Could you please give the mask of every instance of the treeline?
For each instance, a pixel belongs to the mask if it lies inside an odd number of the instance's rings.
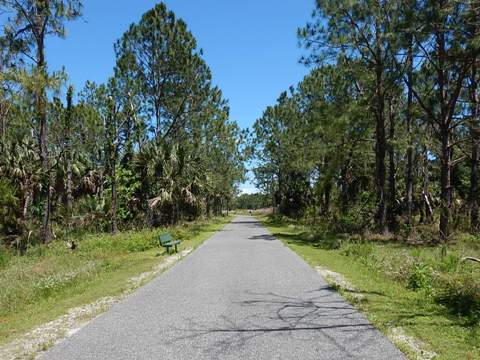
[[[45,41],[50,36],[64,37],[66,23],[81,16],[83,6],[79,0],[1,0],[0,7],[2,18],[0,74],[0,236],[22,249],[37,240],[47,243],[59,232],[80,229],[115,232],[123,228],[163,225],[220,212],[233,197],[237,183],[244,177],[241,148],[244,136],[235,122],[229,120],[229,107],[220,90],[212,84],[211,73],[193,36],[185,23],[161,3],[148,12],[115,43],[116,66],[105,85],[88,82],[77,93],[68,83],[68,75],[62,71],[52,71],[47,67]]]
[[[236,197],[233,203],[233,209],[250,210],[254,210],[267,208],[271,206],[271,202],[270,198],[267,194],[256,193],[252,194],[242,194]]]
[[[405,231],[408,235],[417,224],[439,224],[439,235],[431,237],[430,241],[445,243],[455,229],[479,233],[478,181],[480,141],[479,53],[480,1],[439,0],[431,1],[412,0],[390,1],[363,0],[347,1],[317,1],[311,21],[298,31],[299,38],[307,52],[301,61],[313,69],[299,85],[282,94],[275,105],[268,107],[255,126],[257,155],[259,163],[255,171],[258,184],[271,198],[281,213],[294,217],[320,215],[329,220],[335,231],[348,232],[374,230],[383,233]]]

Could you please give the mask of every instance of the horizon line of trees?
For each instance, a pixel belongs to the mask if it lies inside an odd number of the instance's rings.
[[[236,196],[234,200],[232,208],[238,210],[255,210],[264,209],[270,207],[271,203],[270,198],[268,194],[254,193],[248,194],[250,193],[244,193]]]
[[[78,229],[109,230],[115,233],[123,228],[162,225],[221,212],[235,196],[237,184],[244,179],[243,153],[245,134],[229,116],[228,104],[219,88],[213,85],[211,73],[192,34],[183,20],[179,19],[162,2],[143,15],[139,22],[132,25],[115,44],[116,63],[112,75],[104,85],[88,82],[79,92],[69,85],[65,71],[50,71],[46,58],[45,40],[49,37],[64,37],[66,23],[82,16],[81,0],[0,0],[1,27],[0,38],[0,238],[22,250],[34,239],[47,244],[56,233]]]
[[[313,69],[302,82],[281,94],[276,104],[268,107],[255,124],[254,145],[258,162],[255,171],[257,185],[270,196],[282,214],[295,217],[311,214],[329,219],[337,231],[362,231],[372,229],[385,234],[421,224],[438,223],[438,236],[431,240],[444,245],[457,227],[477,235],[480,231],[478,177],[480,149],[479,57],[480,53],[480,2],[476,0],[321,0],[317,0],[311,21],[298,30],[298,37],[308,53],[300,60]]]

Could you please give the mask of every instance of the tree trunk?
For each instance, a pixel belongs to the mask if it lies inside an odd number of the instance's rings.
[[[1,98],[0,101],[0,150],[2,153],[6,150],[4,149],[6,142],[5,143],[6,138],[6,120],[7,114],[5,101],[4,102]]]
[[[33,200],[33,196],[32,191],[30,185],[27,185],[27,189],[26,189],[24,197],[24,201],[22,211],[22,218],[23,222],[26,222],[28,218],[29,209]]]
[[[441,128],[441,172],[440,176],[441,190],[441,207],[439,231],[440,231],[440,241],[444,244],[446,243],[450,234],[449,224],[452,201],[451,190],[451,152],[450,135],[447,128]]]
[[[327,216],[329,214],[330,210],[331,193],[332,187],[332,183],[327,179],[324,185],[323,194],[322,214],[323,216]]]
[[[380,72],[377,84],[379,88],[377,91],[377,105],[378,107],[376,111],[376,164],[377,198],[378,203],[377,218],[379,231],[384,234],[388,232],[387,219],[387,211],[385,191],[386,175],[385,156],[386,158],[386,146],[387,148],[385,133],[384,105],[382,85],[378,82],[381,82],[381,77]]]
[[[472,234],[477,234],[479,231],[479,215],[478,192],[478,180],[480,145],[480,131],[479,127],[480,105],[477,88],[478,87],[476,63],[473,64],[472,69],[470,88],[471,114],[472,117],[470,126],[471,146],[471,158],[470,181],[470,192],[469,196],[470,204],[470,230]]]
[[[387,206],[385,193],[386,171],[385,161],[387,144],[386,142],[385,127],[385,93],[383,80],[384,67],[382,62],[383,53],[381,43],[381,31],[379,21],[377,20],[375,25],[376,41],[376,55],[377,61],[375,67],[375,81],[376,103],[375,113],[376,123],[376,163],[377,197],[378,204],[377,219],[379,231],[384,234],[388,232],[387,217]]]
[[[39,129],[38,136],[39,156],[42,168],[42,187],[44,194],[43,220],[42,221],[41,237],[44,243],[48,243],[51,239],[50,222],[51,200],[51,191],[50,186],[51,180],[47,144],[47,98],[45,85],[43,82],[36,94],[36,107]],[[46,77],[46,66],[44,48],[44,40],[43,36],[37,37],[37,70],[42,76]]]
[[[341,172],[340,182],[341,188],[341,208],[340,208],[342,215],[343,215],[347,214],[348,210],[349,202],[349,197],[348,192],[349,194],[347,175],[348,177],[348,170],[347,165],[343,165]]]
[[[111,221],[111,229],[112,233],[118,233],[117,214],[117,200],[116,167],[118,147],[117,144],[118,136],[116,122],[116,111],[113,97],[109,97],[107,101],[108,111],[106,122],[106,142],[107,140],[106,149],[106,163],[108,168],[107,175],[109,173],[111,189],[111,207],[110,211]]]
[[[392,228],[395,226],[396,204],[396,182],[395,159],[395,153],[393,144],[395,137],[395,116],[393,103],[390,99],[389,104],[389,120],[390,124],[389,129],[389,142],[388,146],[389,160],[389,212],[388,210],[389,218],[389,223]]]
[[[470,190],[470,226],[472,234],[478,233],[479,229],[479,215],[478,192],[478,176],[479,166],[480,144],[480,133],[479,129],[472,126],[470,130],[472,143],[471,146],[471,157]]]
[[[412,115],[413,93],[413,36],[410,35],[407,59],[407,99],[406,120],[407,140],[408,140],[406,156],[407,160],[406,177],[406,195],[407,225],[413,225],[413,194],[414,190],[413,162],[413,149],[412,126]]]
[[[72,161],[71,137],[72,115],[72,104],[73,88],[69,87],[67,94],[67,106],[65,122],[65,142],[66,150],[65,148],[66,170],[66,205],[68,221],[68,226],[71,227],[71,223],[73,203],[73,184]]]
[[[431,199],[429,191],[429,184],[428,153],[427,146],[423,146],[422,153],[422,173],[423,179],[422,190],[423,206],[424,212],[423,210],[424,217],[422,220],[423,223],[433,223],[433,209],[431,203]]]
[[[440,242],[445,245],[450,234],[450,223],[452,200],[451,174],[452,162],[452,155],[451,136],[452,132],[451,123],[453,112],[450,112],[450,107],[455,106],[455,102],[447,98],[449,84],[448,79],[449,75],[446,64],[448,58],[446,50],[446,36],[445,32],[438,29],[435,35],[436,39],[438,63],[437,69],[438,83],[438,90],[440,117],[437,121],[439,128],[439,132],[441,148],[440,160],[441,164],[440,181],[441,188],[440,193],[441,206],[439,232]],[[437,3],[438,9],[443,7],[443,1]],[[442,250],[446,250],[445,246]]]
[[[71,224],[72,213],[73,203],[73,179],[72,166],[70,158],[68,157],[67,163],[66,176],[66,206],[68,217],[69,227]]]
[[[111,193],[112,191],[111,197],[112,195],[111,202],[111,230],[114,234],[118,232],[117,213],[117,197],[116,176],[116,165],[114,161],[112,165],[111,163]]]

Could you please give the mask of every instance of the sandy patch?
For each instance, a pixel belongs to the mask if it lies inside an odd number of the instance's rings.
[[[357,303],[364,300],[364,296],[347,280],[345,278],[342,274],[335,272],[329,270],[320,266],[316,266],[315,269],[329,284],[338,289],[343,290],[349,293],[348,295],[352,301]]]
[[[396,327],[389,330],[388,335],[390,339],[394,342],[398,344],[402,344],[408,348],[410,353],[418,360],[431,360],[438,356],[435,352],[425,350],[426,345],[421,341],[406,334],[403,329],[399,327]]]

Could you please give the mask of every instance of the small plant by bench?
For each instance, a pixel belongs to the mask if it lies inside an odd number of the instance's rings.
[[[167,253],[169,253],[169,249],[172,247],[174,247],[176,253],[177,251],[177,245],[181,243],[181,240],[174,240],[170,233],[164,233],[159,236],[159,240],[160,246],[161,246],[167,249]]]

